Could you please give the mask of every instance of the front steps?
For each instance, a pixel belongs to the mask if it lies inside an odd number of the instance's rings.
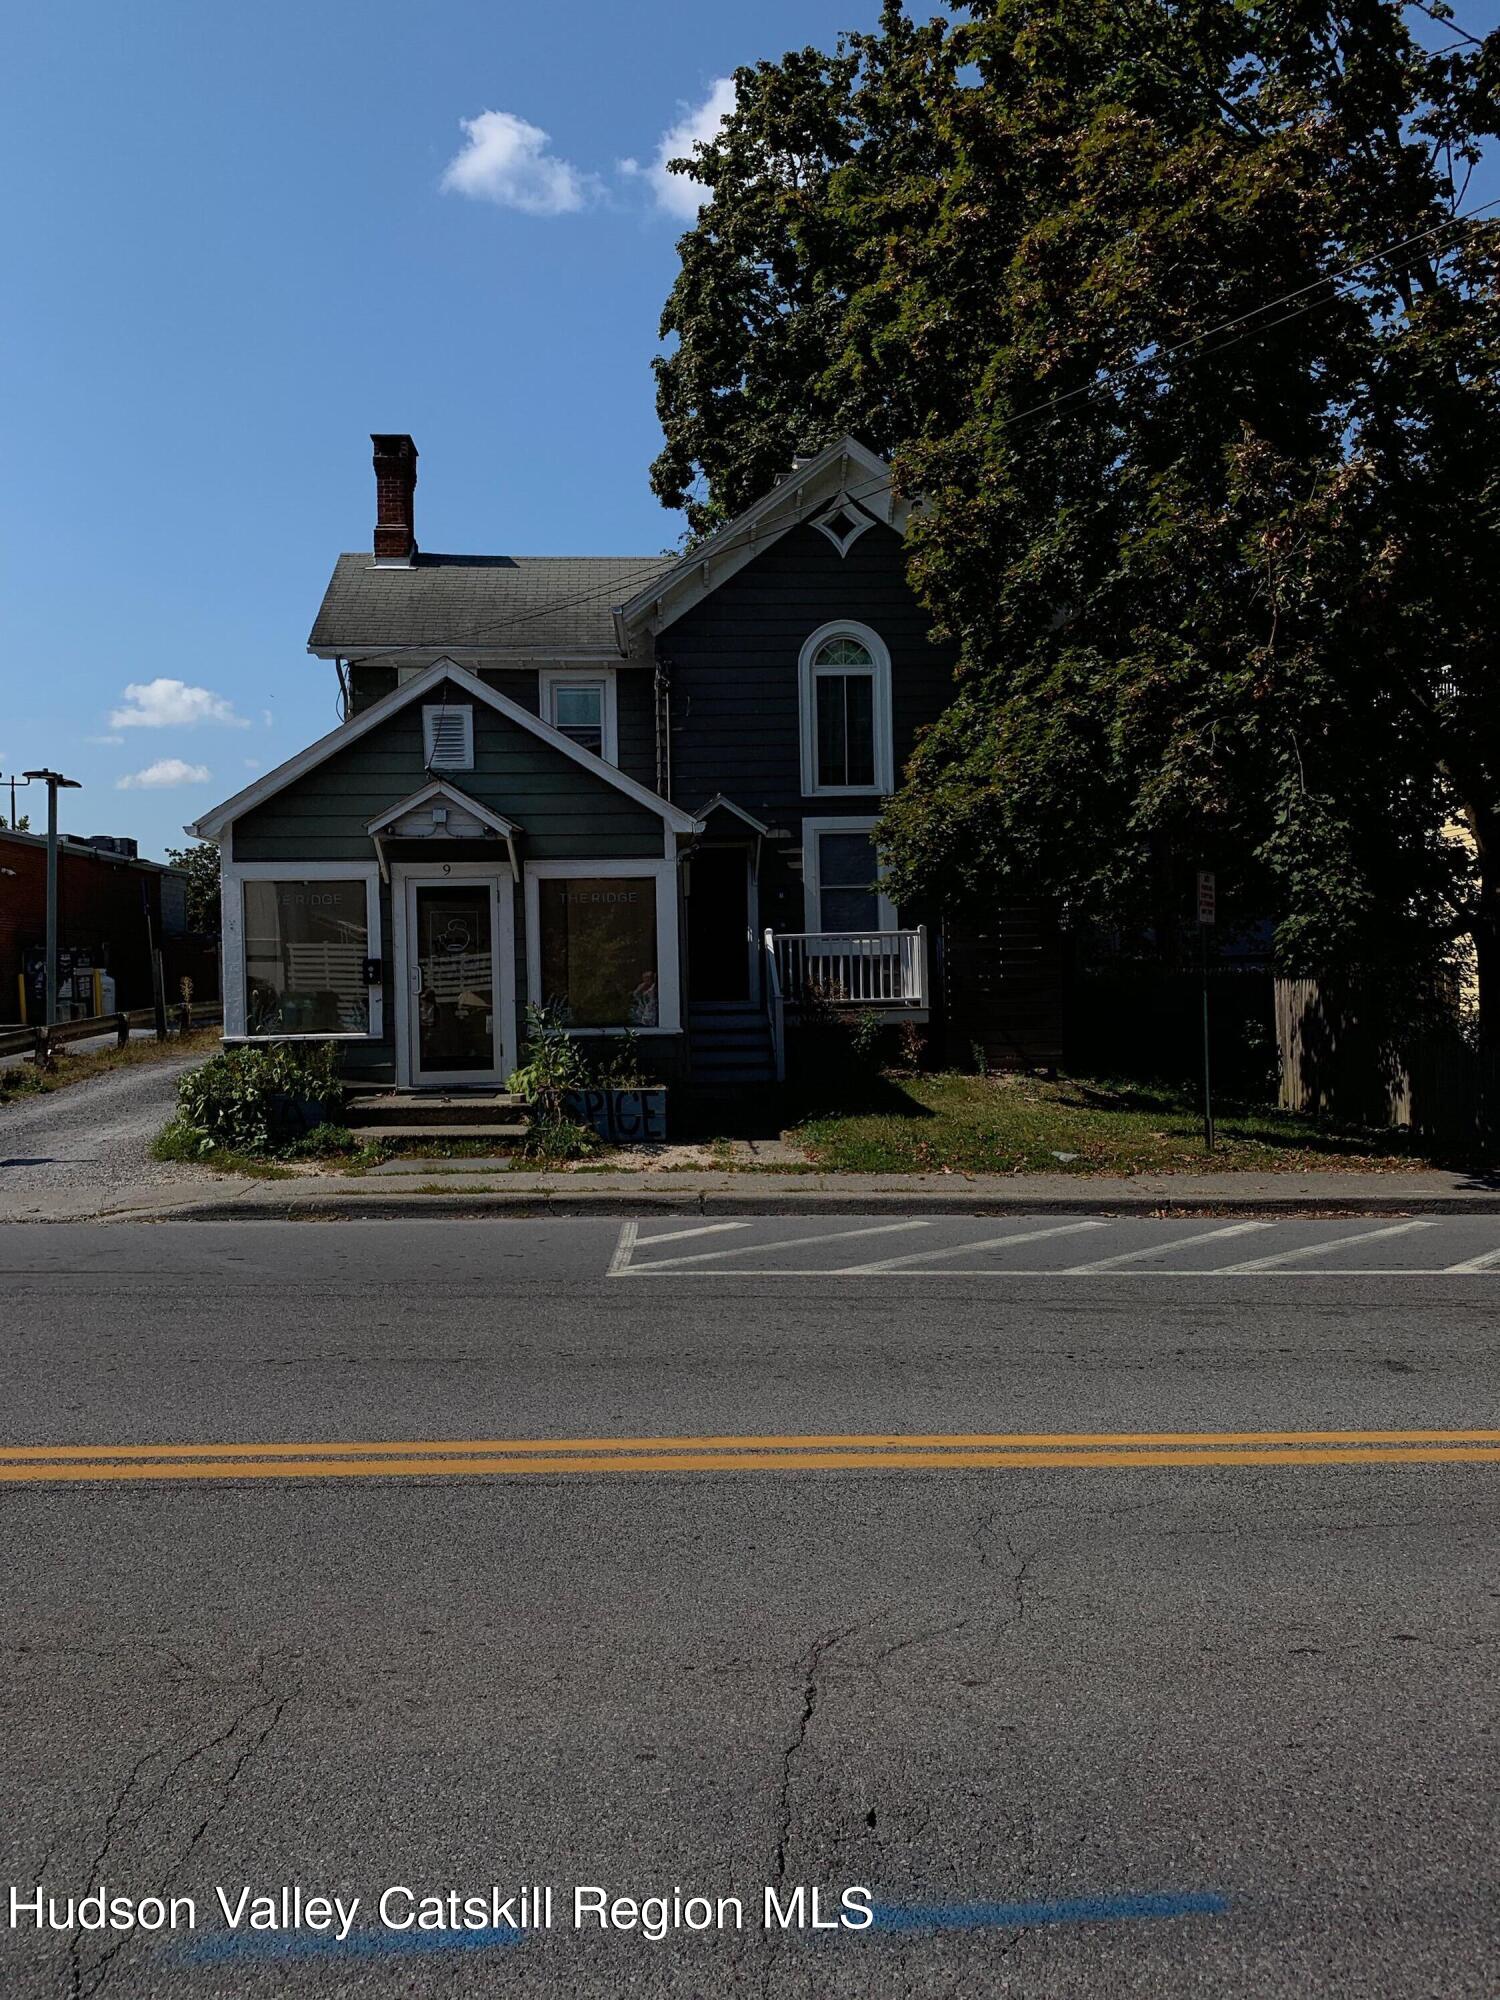
[[[507,1154],[522,1148],[530,1132],[530,1116],[524,1101],[514,1094],[487,1089],[453,1092],[397,1092],[379,1085],[350,1087],[345,1120],[356,1138],[393,1146],[405,1152],[426,1145],[442,1145],[460,1141],[481,1143],[493,1154]]]
[[[761,1006],[751,1002],[689,1002],[688,1029],[692,1084],[701,1090],[714,1091],[775,1082],[775,1070],[769,1023]]]

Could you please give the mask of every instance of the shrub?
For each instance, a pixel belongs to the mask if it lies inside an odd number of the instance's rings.
[[[588,1088],[592,1080],[589,1062],[578,1042],[568,1035],[553,1009],[529,1004],[526,1014],[527,1035],[522,1062],[509,1078],[509,1089],[523,1097],[536,1115],[536,1124],[560,1124],[563,1120],[563,1098],[567,1091]]]
[[[855,1016],[848,1026],[848,1044],[855,1061],[863,1067],[876,1068],[878,1064],[883,1033],[883,1023],[873,1011],[864,1011]]]
[[[270,1044],[227,1048],[181,1080],[178,1096],[182,1119],[205,1140],[201,1152],[222,1148],[262,1155],[276,1152],[317,1125],[338,1122],[344,1103],[340,1051],[331,1043]]]

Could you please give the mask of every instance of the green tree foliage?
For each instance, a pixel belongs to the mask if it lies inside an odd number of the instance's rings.
[[[1491,1032],[1500,1040],[1500,772],[1497,768],[1497,468],[1500,464],[1500,225],[1461,217],[1469,172],[1497,124],[1500,34],[1424,53],[1392,0],[978,0],[963,25],[916,24],[887,4],[878,33],[739,73],[737,113],[690,167],[713,195],[690,234],[662,326],[677,344],[657,365],[666,447],[653,472],[658,493],[702,532],[766,489],[796,451],[848,428],[892,455],[904,490],[923,497],[908,543],[912,583],[961,658],[954,702],[922,743],[882,824],[898,893],[1044,889],[1078,910],[1175,938],[1190,870],[1214,865],[1238,907],[1272,912],[1283,964],[1320,973],[1353,966],[1410,987],[1462,933],[1477,939]]]
[[[182,871],[187,877],[186,898],[187,925],[190,931],[218,937],[221,927],[220,877],[220,855],[216,842],[201,842],[188,849],[167,849],[167,859],[170,865]]]

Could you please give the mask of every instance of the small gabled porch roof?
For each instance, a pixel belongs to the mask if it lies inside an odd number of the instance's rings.
[[[410,814],[439,801],[454,809],[468,814],[506,844],[513,881],[519,883],[521,877],[515,837],[524,831],[520,824],[494,811],[446,779],[437,779],[394,804],[366,824],[366,830],[373,839],[383,878],[387,875],[382,836],[394,832],[399,822]]]

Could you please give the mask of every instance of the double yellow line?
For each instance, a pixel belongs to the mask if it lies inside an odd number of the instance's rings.
[[[1230,1466],[1356,1466],[1411,1464],[1500,1464],[1500,1430],[1307,1431],[960,1434],[865,1434],[143,1445],[0,1446],[0,1483],[348,1478],[439,1477],[892,1470],[955,1471],[1055,1468],[1202,1468]]]

